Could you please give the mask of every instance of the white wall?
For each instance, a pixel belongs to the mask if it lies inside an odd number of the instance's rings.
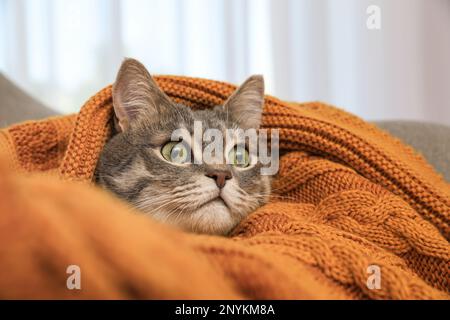
[[[180,74],[224,80],[237,83],[252,73],[265,74],[268,92],[285,99],[301,101],[321,100],[337,105],[368,119],[411,119],[450,123],[450,0],[173,0],[80,0],[76,1],[40,0],[0,0],[0,69],[47,104],[65,112],[76,111],[89,96],[114,79],[114,75],[123,56],[131,56],[141,59],[153,73]],[[381,30],[368,30],[366,26],[366,8],[374,4],[381,8]]]

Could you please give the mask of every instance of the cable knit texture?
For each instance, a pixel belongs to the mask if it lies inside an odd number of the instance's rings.
[[[138,214],[126,204],[94,186],[91,182],[99,154],[110,133],[112,114],[111,87],[107,87],[90,99],[78,114],[22,123],[0,131],[0,240],[0,298],[181,298],[328,299],[449,299],[450,257],[450,186],[413,150],[388,134],[350,114],[322,103],[290,103],[266,96],[262,126],[280,129],[281,164],[279,174],[273,182],[274,193],[270,203],[250,215],[227,237],[188,234]],[[233,85],[209,80],[172,76],[159,76],[156,81],[170,97],[193,108],[208,108],[221,103],[236,89]],[[81,268],[81,290],[68,290],[66,268],[73,263]],[[367,282],[371,275],[370,266],[378,266],[381,273],[381,288],[369,289]]]

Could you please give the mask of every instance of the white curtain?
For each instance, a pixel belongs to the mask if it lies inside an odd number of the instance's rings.
[[[411,119],[450,123],[450,0],[202,0],[0,0],[0,70],[49,106],[64,112],[75,112],[91,94],[112,81],[123,56],[136,57],[146,64],[151,73],[178,74],[216,79],[239,83],[252,73],[264,74],[268,93],[284,99],[300,101],[320,100],[334,104],[368,119]],[[369,30],[365,24],[368,17],[366,10],[369,5],[377,5],[381,11],[381,30]]]

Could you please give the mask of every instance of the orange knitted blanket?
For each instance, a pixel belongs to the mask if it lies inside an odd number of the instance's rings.
[[[297,104],[284,102],[272,97],[266,97],[262,127],[280,129],[281,162],[279,175],[273,183],[274,194],[270,202],[242,221],[229,238],[184,233],[140,215],[133,214],[130,207],[90,183],[99,154],[110,133],[112,112],[111,91],[109,86],[91,98],[76,115],[22,123],[0,130],[0,298],[175,298],[337,299],[448,299],[450,271],[450,187],[419,155],[396,139],[348,113],[320,103]],[[236,87],[222,82],[173,76],[160,76],[156,80],[171,98],[194,108],[206,108],[222,103]],[[81,290],[69,290],[66,285],[68,265],[80,266]]]

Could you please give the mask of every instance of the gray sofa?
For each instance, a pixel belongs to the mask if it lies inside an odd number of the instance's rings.
[[[0,128],[3,127],[8,126],[14,123],[26,120],[35,119],[42,119],[58,113],[43,105],[30,96],[10,81],[10,80],[0,73]]]
[[[450,182],[450,127],[443,125],[430,123],[409,121],[380,121],[375,124],[380,128],[388,132],[402,140],[404,143],[408,144],[421,153],[427,160],[438,172],[442,174],[447,181]]]
[[[450,127],[436,124],[428,123],[405,121],[380,121],[375,123],[381,128],[389,132],[414,148],[421,153],[436,170],[442,174],[447,181],[450,181]],[[0,127],[4,127],[12,124],[18,122],[31,119],[39,119],[58,114],[57,112],[41,104],[24,92],[4,76],[0,74]]]

